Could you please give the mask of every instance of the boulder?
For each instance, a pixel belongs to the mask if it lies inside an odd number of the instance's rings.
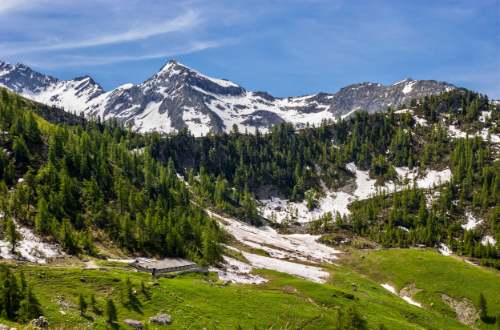
[[[17,329],[4,324],[0,324],[0,330],[17,330]]]
[[[142,321],[130,319],[125,319],[124,322],[126,324],[132,328],[137,329],[143,329],[144,325]]]
[[[162,325],[170,324],[171,322],[171,316],[168,314],[163,313],[152,317],[150,317],[150,322],[156,323]]]
[[[40,329],[44,330],[49,328],[49,323],[47,319],[43,316],[41,316],[36,319],[33,319],[30,323],[32,327],[36,329]]]

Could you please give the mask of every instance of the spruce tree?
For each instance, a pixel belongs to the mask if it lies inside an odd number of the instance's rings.
[[[42,311],[41,306],[39,302],[33,293],[31,288],[28,286],[26,289],[24,298],[20,302],[18,314],[18,319],[23,322],[29,321],[42,315]]]
[[[19,239],[20,239],[20,235],[17,231],[16,226],[14,222],[11,217],[7,217],[5,225],[5,229],[8,241],[11,246],[11,253],[13,253],[14,255]]]

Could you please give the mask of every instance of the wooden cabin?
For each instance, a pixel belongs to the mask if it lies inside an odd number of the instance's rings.
[[[131,265],[140,271],[147,272],[151,273],[154,276],[159,276],[162,274],[170,273],[189,272],[198,272],[203,270],[197,264],[189,260],[178,258],[167,258],[159,260],[150,259],[142,258],[137,258]]]

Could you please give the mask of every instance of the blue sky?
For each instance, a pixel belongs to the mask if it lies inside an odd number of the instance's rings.
[[[367,81],[389,84],[405,78],[443,80],[479,91],[500,99],[500,0],[415,1],[271,0],[234,1],[218,0],[167,0],[0,0],[0,59],[28,64],[38,70],[63,79],[89,74],[107,90],[128,82],[141,82],[153,74],[169,59],[175,59],[209,75],[232,80],[249,89],[267,91],[276,96],[301,95],[320,91],[333,92],[348,84]]]

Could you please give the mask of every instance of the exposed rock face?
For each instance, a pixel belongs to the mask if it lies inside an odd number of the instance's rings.
[[[17,328],[13,328],[9,326],[4,324],[0,324],[0,330],[17,330]]]
[[[142,83],[136,85],[127,84],[106,92],[88,76],[65,81],[39,73],[21,64],[12,65],[0,61],[0,84],[20,94],[45,104],[57,106],[71,112],[82,113],[88,116],[98,116],[104,119],[115,118],[131,125],[140,131],[151,131],[172,132],[187,128],[196,136],[232,130],[235,124],[239,130],[253,132],[257,129],[264,131],[277,123],[290,122],[299,128],[310,124],[319,125],[322,120],[331,120],[349,115],[358,110],[365,110],[369,112],[384,111],[390,106],[395,107],[407,103],[412,99],[443,92],[455,88],[452,84],[430,80],[415,80],[407,79],[389,86],[373,83],[361,83],[345,87],[335,94],[321,93],[297,97],[277,98],[267,93],[250,91],[230,81],[208,77],[175,61],[170,61],[157,73]]]
[[[443,301],[453,310],[455,311],[457,320],[462,323],[469,326],[474,328],[475,323],[479,320],[479,311],[477,311],[472,302],[466,298],[462,298],[460,299],[451,297],[445,294],[441,295]]]
[[[40,329],[44,330],[49,328],[49,323],[47,319],[43,316],[41,316],[36,319],[33,319],[30,323],[31,326],[36,329]]]

